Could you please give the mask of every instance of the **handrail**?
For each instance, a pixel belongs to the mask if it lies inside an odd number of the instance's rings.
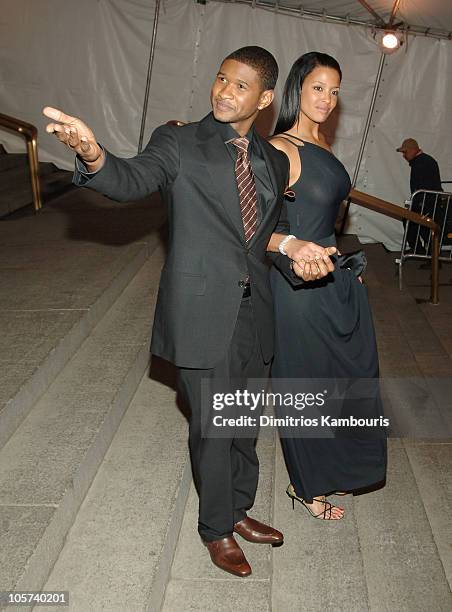
[[[354,203],[374,211],[396,219],[401,221],[405,219],[428,228],[431,232],[432,236],[432,262],[431,285],[431,303],[435,305],[439,303],[439,233],[440,229],[438,224],[428,217],[396,205],[376,197],[354,189],[352,189],[348,197]]]
[[[40,210],[42,206],[40,190],[39,173],[39,166],[37,144],[38,129],[33,125],[10,116],[6,115],[0,113],[0,127],[18,133],[24,137],[26,142],[30,173],[34,207],[36,211]]]

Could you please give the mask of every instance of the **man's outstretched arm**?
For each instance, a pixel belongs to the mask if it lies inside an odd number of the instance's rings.
[[[131,159],[122,159],[103,149],[98,143],[91,129],[79,118],[68,115],[57,109],[45,106],[42,113],[54,121],[46,126],[46,131],[53,134],[65,145],[77,154],[79,162],[76,166],[74,181],[77,185],[91,188],[101,192],[113,199],[121,201],[136,200],[147,196],[175,179],[179,168],[179,146],[175,134],[175,128],[163,125],[155,130],[150,141],[143,152]]]

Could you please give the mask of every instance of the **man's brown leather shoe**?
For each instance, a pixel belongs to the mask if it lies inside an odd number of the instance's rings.
[[[242,550],[235,540],[232,536],[210,542],[202,541],[208,549],[213,563],[221,569],[237,576],[241,577],[245,577],[251,574],[251,568],[246,559]]]
[[[279,546],[283,544],[284,538],[283,534],[279,531],[252,518],[246,517],[234,525],[234,531],[250,542],[272,544],[272,546]]]

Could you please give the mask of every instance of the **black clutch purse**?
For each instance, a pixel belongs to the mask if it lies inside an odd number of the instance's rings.
[[[354,252],[346,254],[343,254],[337,257],[336,263],[340,268],[344,269],[348,269],[352,271],[357,277],[363,275],[365,271],[367,264],[367,260],[363,251],[359,250]]]

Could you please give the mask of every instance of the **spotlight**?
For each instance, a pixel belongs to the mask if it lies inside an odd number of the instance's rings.
[[[400,41],[396,34],[392,32],[386,32],[383,37],[381,43],[384,48],[391,51],[396,50],[400,45]]]
[[[404,33],[399,30],[390,29],[382,30],[374,30],[373,35],[374,39],[378,44],[383,53],[388,54],[394,53],[396,51],[403,45],[404,41]]]

